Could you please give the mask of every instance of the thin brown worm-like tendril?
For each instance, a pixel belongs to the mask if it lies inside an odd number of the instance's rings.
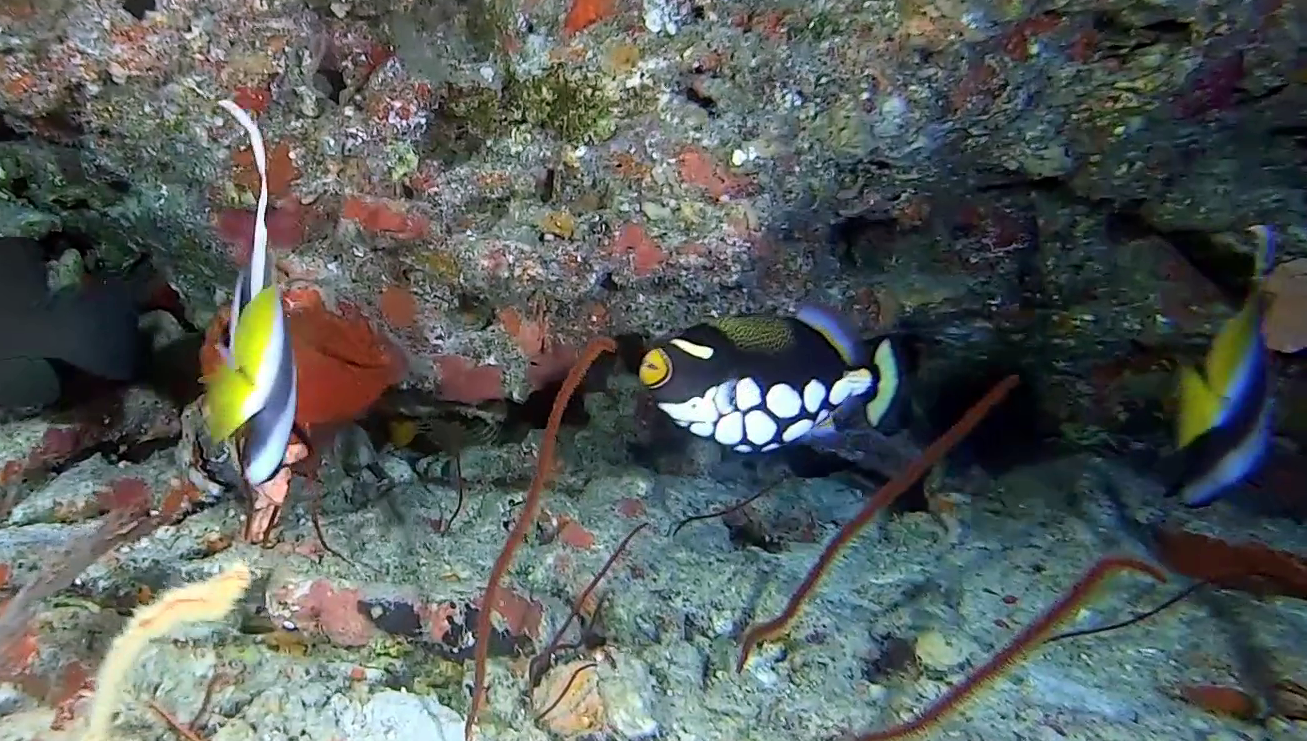
[[[536,471],[528,489],[523,507],[492,568],[475,625],[475,651],[473,688],[464,731],[465,741],[472,740],[477,715],[485,695],[485,679],[491,631],[491,615],[498,600],[499,583],[511,563],[516,550],[525,540],[529,528],[533,526],[540,511],[545,487],[552,468],[559,430],[567,405],[580,386],[589,367],[605,352],[617,352],[616,342],[608,338],[597,338],[589,343],[569,372],[554,400],[537,458]]]
[[[1073,614],[1090,597],[1097,586],[1117,573],[1132,572],[1145,575],[1159,582],[1167,582],[1166,574],[1156,566],[1131,557],[1109,556],[1100,560],[1090,569],[1056,602],[971,675],[947,691],[914,718],[882,730],[851,734],[844,737],[847,741],[894,741],[915,736],[931,728],[969,698],[1042,643],[1044,637]]]
[[[727,506],[708,512],[689,516],[679,521],[668,533],[668,537],[673,537],[688,524],[699,521],[721,517],[730,514],[739,510],[774,490],[778,486],[789,478],[782,478],[768,484],[756,493],[744,499]]]
[[[882,510],[908,489],[980,423],[993,406],[999,403],[1020,382],[1016,375],[1005,378],[969,409],[960,420],[929,446],[901,473],[882,487],[853,519],[845,524],[827,546],[796,591],[792,595],[782,613],[772,620],[752,626],[744,633],[736,666],[737,672],[742,671],[753,649],[762,641],[772,640],[784,634],[797,615],[801,607],[840,551]]]
[[[616,547],[577,598],[567,617],[555,633],[547,646],[531,663],[528,673],[530,682],[533,686],[544,670],[538,667],[542,664],[547,665],[554,653],[558,650],[564,634],[573,621],[578,618],[592,594],[634,538],[638,534],[648,526],[649,522],[642,522],[629,531]]]

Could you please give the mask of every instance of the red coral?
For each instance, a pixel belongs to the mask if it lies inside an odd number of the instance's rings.
[[[303,425],[337,422],[353,419],[368,409],[380,396],[383,391],[401,378],[406,370],[398,351],[377,334],[369,322],[361,316],[344,317],[319,306],[306,307],[291,313],[288,318],[298,374],[299,397],[296,418]]]
[[[681,180],[688,184],[702,188],[715,199],[721,199],[728,196],[736,197],[745,195],[754,190],[755,186],[752,180],[745,176],[732,173],[729,169],[717,161],[704,148],[693,146],[685,146],[677,156],[678,168]]]
[[[97,493],[97,503],[106,512],[146,512],[153,506],[148,484],[139,478],[124,478],[111,483],[108,488]]]
[[[1307,558],[1292,552],[1274,549],[1264,544],[1251,541],[1235,543],[1173,527],[1160,527],[1155,530],[1157,558],[1170,570],[1191,578],[1208,582],[1219,588],[1232,589],[1263,595],[1278,595],[1307,600]]]
[[[632,261],[633,274],[638,277],[649,276],[667,257],[662,248],[650,237],[646,229],[639,223],[626,223],[618,229],[611,243],[611,249],[614,255],[629,255]]]
[[[308,210],[293,199],[289,199],[283,206],[269,209],[265,223],[268,231],[269,246],[278,249],[291,249],[301,244],[305,238]],[[253,211],[241,209],[222,209],[216,213],[214,225],[220,239],[232,247],[232,256],[235,263],[243,266],[249,262],[252,249],[255,215]]]
[[[1225,110],[1232,105],[1245,74],[1244,58],[1242,50],[1237,50],[1224,57],[1208,62],[1192,73],[1183,91],[1175,102],[1175,111],[1180,118],[1197,117],[1212,111]]]
[[[381,199],[374,199],[352,196],[345,199],[341,212],[342,218],[356,221],[365,230],[389,235],[397,239],[418,239],[426,236],[429,230],[430,222],[426,216],[412,212],[403,204]]]
[[[563,38],[569,38],[590,26],[614,14],[615,10],[615,3],[611,0],[573,0],[564,19],[562,31]]]
[[[455,355],[440,355],[432,359],[439,374],[438,385],[438,393],[442,399],[467,404],[474,404],[503,398],[503,368],[495,365],[478,365],[466,358]]]
[[[384,289],[381,294],[378,303],[379,310],[388,324],[397,329],[409,328],[415,323],[419,310],[418,302],[412,291],[400,286],[392,285]]]
[[[290,194],[293,183],[297,181],[300,173],[293,161],[289,144],[278,141],[267,150],[266,173],[269,199],[276,200],[284,198]],[[260,189],[260,178],[252,150],[248,147],[243,147],[232,156],[233,182],[251,193],[258,194]]]

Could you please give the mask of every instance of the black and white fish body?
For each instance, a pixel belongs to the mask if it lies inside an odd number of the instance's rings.
[[[739,315],[706,321],[686,329],[647,351],[639,367],[640,382],[652,395],[658,408],[679,426],[700,437],[713,440],[740,453],[771,452],[782,447],[838,433],[839,423],[855,414],[876,429],[896,427],[903,411],[905,390],[901,349],[892,336],[865,342],[841,315],[820,307],[804,306],[793,316],[767,315]]]

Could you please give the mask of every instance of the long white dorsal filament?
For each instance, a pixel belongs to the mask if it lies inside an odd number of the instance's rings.
[[[229,100],[225,100],[218,103],[239,122],[249,135],[256,166],[260,180],[260,190],[256,212],[250,268],[250,294],[248,298],[253,298],[263,287],[267,278],[267,235],[266,217],[268,202],[267,167],[265,147],[259,128],[249,115],[234,102]]]

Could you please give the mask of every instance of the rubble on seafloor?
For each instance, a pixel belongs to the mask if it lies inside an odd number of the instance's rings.
[[[835,529],[862,508],[867,492],[838,478],[787,479],[733,517],[677,523],[749,497],[783,471],[765,463],[752,470],[707,461],[700,472],[661,473],[630,461],[633,409],[630,377],[618,376],[605,393],[589,393],[590,425],[563,433],[542,517],[506,575],[489,637],[473,633],[485,579],[518,507],[541,432],[519,443],[468,450],[457,482],[442,462],[346,433],[313,477],[296,477],[292,507],[270,548],[242,542],[240,496],[203,488],[190,442],[127,459],[105,446],[50,448],[74,428],[34,421],[10,423],[0,437],[10,486],[25,492],[0,529],[0,558],[8,582],[21,584],[46,571],[70,540],[85,539],[116,509],[142,506],[188,514],[101,558],[45,603],[6,654],[0,705],[0,740],[79,738],[96,663],[130,611],[172,586],[201,580],[238,561],[250,565],[255,583],[227,623],[186,628],[150,646],[132,669],[113,739],[175,739],[161,709],[198,738],[234,741],[253,738],[380,739],[416,732],[437,740],[461,738],[476,640],[490,640],[489,693],[477,725],[477,738],[824,739],[917,715],[948,687],[961,683],[1105,554],[1143,555],[1149,522],[1304,553],[1304,531],[1292,521],[1256,518],[1224,503],[1196,513],[1162,500],[1159,486],[1110,461],[1079,453],[998,475],[933,480],[938,505],[883,516],[851,543],[783,639],[762,644],[737,675],[735,665],[743,628],[778,611]],[[1250,696],[1303,676],[1306,579],[1286,596],[1260,599],[1232,590],[1203,592],[1133,626],[1041,646],[932,729],[941,738],[1141,739],[1196,734],[1208,739],[1291,738],[1304,730],[1291,709],[1259,726],[1214,714],[1184,699],[1197,688],[1239,687]],[[1119,574],[1076,612],[1065,629],[1106,625],[1156,607],[1187,585],[1179,575],[1164,584]],[[579,596],[622,539],[646,522],[587,600],[551,662],[535,662]],[[196,417],[189,412],[153,427],[186,439]],[[310,520],[320,508],[322,533],[337,555],[325,552]],[[127,410],[151,408],[148,393],[128,398]],[[460,496],[467,497],[461,514],[439,529]],[[748,521],[770,533],[765,541],[749,535]],[[1176,565],[1205,553],[1165,555]]]

